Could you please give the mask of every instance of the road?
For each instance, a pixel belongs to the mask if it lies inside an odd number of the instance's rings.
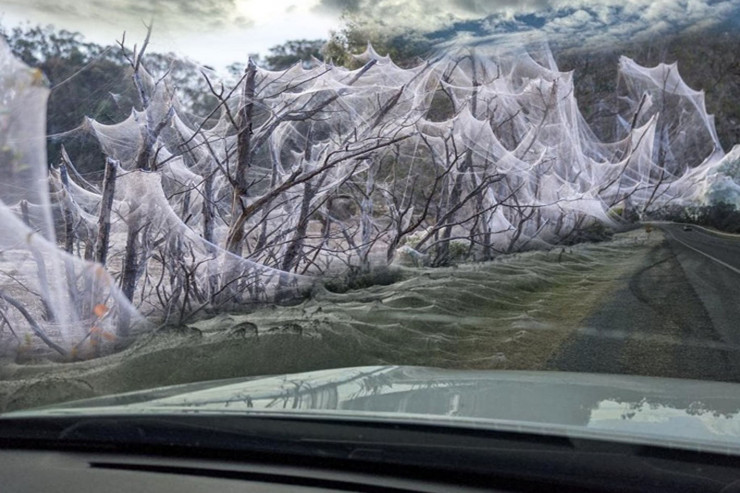
[[[569,371],[622,373],[669,377],[740,381],[740,237],[718,234],[696,227],[687,232],[678,224],[658,224],[658,228],[664,233],[665,241],[650,252],[642,268],[631,277],[625,287],[616,291],[554,354],[548,362],[548,369]]]

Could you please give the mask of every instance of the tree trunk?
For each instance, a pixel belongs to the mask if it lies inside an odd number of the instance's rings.
[[[66,166],[63,162],[59,168],[62,187],[63,204],[62,205],[65,237],[64,250],[72,255],[73,251],[75,237],[74,216],[72,208],[72,200],[69,194],[69,181]]]
[[[251,150],[253,130],[253,118],[255,87],[255,83],[257,68],[254,62],[250,59],[246,70],[246,74],[242,96],[242,104],[237,117],[238,130],[237,143],[237,163],[234,183],[231,218],[232,222],[231,229],[226,246],[226,250],[237,255],[242,256],[243,225],[238,225],[237,219],[246,205],[242,202],[247,199],[249,186],[248,179],[248,171],[251,164]]]
[[[375,186],[375,173],[376,169],[374,163],[370,163],[367,173],[367,178],[365,186],[365,191],[363,199],[360,205],[361,213],[361,239],[360,254],[361,268],[362,272],[369,272],[370,268],[369,255],[371,247],[371,239],[373,231],[373,224],[372,219],[374,211],[374,206],[372,196]]]
[[[304,190],[299,219],[291,241],[280,265],[281,270],[288,272],[296,266],[300,260],[300,254],[302,250],[308,227],[310,207],[315,191],[309,181],[304,186]]]
[[[214,239],[213,235],[214,233],[214,215],[212,199],[213,195],[213,173],[209,173],[204,180],[203,203],[202,214],[203,212],[203,237],[208,243],[213,243]]]
[[[109,242],[110,230],[110,220],[114,198],[116,177],[117,173],[117,162],[111,159],[107,159],[106,163],[101,204],[98,221],[98,231],[95,248],[94,260],[102,265],[106,265]]]
[[[138,257],[137,246],[140,229],[137,219],[130,216],[122,270],[121,285],[122,292],[129,301],[133,300],[138,270]]]

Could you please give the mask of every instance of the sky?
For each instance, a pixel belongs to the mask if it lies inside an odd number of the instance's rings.
[[[740,0],[359,0],[4,0],[0,8],[0,21],[6,28],[26,21],[81,32],[88,40],[103,44],[113,44],[125,30],[130,43],[142,40],[145,32],[144,23],[152,18],[154,25],[151,47],[152,51],[173,52],[218,68],[237,61],[243,62],[250,53],[266,54],[269,48],[291,39],[327,39],[332,31],[341,29],[343,14],[367,21],[391,33],[406,33],[412,30],[421,35],[428,36],[441,46],[459,44],[485,45],[503,40],[543,38],[550,42],[589,46],[606,45],[625,40],[660,36],[667,32],[713,26],[737,27],[740,16]]]
[[[140,43],[146,32],[145,23],[153,20],[153,32],[150,46],[152,51],[176,53],[219,68],[235,61],[245,61],[249,53],[266,53],[269,48],[290,39],[312,39],[327,38],[330,30],[339,27],[339,12],[317,9],[319,1],[298,2],[294,0],[5,0],[0,7],[0,21],[5,26],[14,26],[26,21],[36,24],[52,24],[57,27],[82,33],[87,40],[106,45],[115,43],[125,30],[127,41]]]

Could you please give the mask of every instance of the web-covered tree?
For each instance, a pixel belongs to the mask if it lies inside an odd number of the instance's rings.
[[[61,141],[52,137],[74,130],[88,117],[102,122],[111,123],[125,118],[133,105],[135,94],[119,51],[113,47],[105,47],[85,41],[79,33],[55,29],[50,26],[25,26],[1,31],[13,53],[29,66],[40,69],[48,80],[51,88],[48,103],[47,134],[51,137],[48,141],[47,151],[52,162],[61,159]],[[65,143],[68,150],[79,157],[75,163],[82,173],[101,170],[104,158],[95,139],[81,136],[77,139],[67,139]]]
[[[593,51],[586,48],[562,50],[555,53],[558,64],[564,70],[575,70],[575,90],[581,111],[598,136],[604,140],[614,140],[617,129],[615,125],[618,72],[619,56],[628,56],[644,67],[652,67],[662,63],[670,64],[676,62],[682,77],[689,87],[705,91],[707,111],[715,117],[718,138],[724,149],[729,150],[740,141],[740,55],[736,48],[740,42],[740,34],[734,31],[719,31],[711,29],[705,31],[680,33],[647,43],[627,42],[610,48]]]
[[[147,64],[146,43],[132,51],[122,39],[120,48],[138,100],[125,118],[112,124],[89,118],[82,129],[98,142],[108,161],[104,183],[84,182],[70,170],[79,156],[70,153],[50,175],[53,205],[52,230],[43,246],[47,253],[56,240],[64,251],[46,254],[69,266],[66,320],[78,320],[86,340],[99,332],[84,317],[91,313],[109,316],[124,337],[134,312],[177,324],[201,313],[303,296],[309,286],[330,276],[366,271],[408,255],[434,266],[458,260],[490,259],[497,255],[574,241],[582,231],[596,224],[616,224],[621,220],[613,211],[630,206],[642,212],[670,203],[698,200],[697,181],[720,166],[723,158],[712,137],[705,158],[682,164],[674,158],[689,146],[700,154],[706,147],[693,145],[697,129],[712,136],[713,125],[702,104],[702,97],[683,83],[670,65],[648,70],[625,58],[618,67],[625,87],[622,111],[614,121],[622,127],[622,140],[605,143],[594,134],[579,111],[571,73],[559,71],[549,50],[530,52],[520,47],[496,53],[454,52],[404,69],[370,47],[355,59],[362,66],[352,69],[326,63],[307,68],[298,63],[283,71],[265,70],[250,62],[236,82],[201,71],[212,104],[197,113],[177,81]],[[9,249],[49,219],[39,198],[11,204],[4,212],[25,224],[8,245]],[[37,247],[31,248],[21,285],[29,288],[40,312],[53,313],[58,299],[45,293]],[[102,271],[80,259],[95,256],[116,281],[101,290],[94,277],[77,273]],[[118,300],[114,310],[89,301],[88,290]],[[2,279],[9,289],[21,289],[16,275]],[[39,328],[60,319],[37,316]],[[2,158],[21,169],[19,159],[10,154]],[[445,101],[444,112],[433,109],[434,101]]]
[[[139,107],[139,97],[131,78],[131,68],[119,46],[104,46],[88,41],[79,33],[56,29],[51,26],[36,26],[26,25],[8,29],[0,28],[0,33],[5,39],[14,55],[30,66],[39,69],[48,80],[51,89],[47,110],[47,153],[51,162],[59,162],[62,158],[62,143],[66,148],[68,153],[75,156],[75,165],[82,174],[102,178],[104,158],[97,141],[80,128],[88,118],[108,124],[124,120],[134,107]],[[179,93],[182,105],[191,115],[204,114],[216,104],[201,74],[205,68],[171,54],[147,53],[147,63],[151,72],[162,75],[167,74],[169,82]]]

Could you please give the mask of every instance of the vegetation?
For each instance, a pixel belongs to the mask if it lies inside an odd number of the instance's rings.
[[[677,206],[663,208],[655,212],[651,217],[657,220],[667,220],[677,222],[694,224],[703,226],[730,233],[740,234],[740,212],[735,205],[725,202],[719,202],[709,205],[685,207]]]
[[[80,34],[63,30],[57,31],[50,27],[28,26],[23,28],[17,27],[3,33],[11,49],[16,56],[31,67],[39,68],[46,76],[52,89],[49,98],[47,114],[48,154],[53,161],[61,159],[61,144],[55,137],[78,128],[88,117],[107,123],[111,123],[125,118],[133,105],[135,93],[125,66],[119,54],[120,50],[113,47],[105,47],[84,41]],[[66,142],[69,151],[80,156],[76,163],[82,173],[101,170],[104,157],[94,139],[83,136]]]
[[[609,140],[614,136],[613,110],[619,82],[617,70],[619,57],[623,55],[632,58],[641,65],[651,67],[661,63],[677,63],[683,79],[690,87],[705,93],[707,113],[714,115],[718,137],[726,152],[740,141],[740,52],[736,49],[740,42],[740,33],[735,31],[719,32],[708,31],[664,37],[652,43],[628,43],[605,50],[596,51],[574,50],[563,52],[555,51],[556,59],[561,70],[573,70],[576,94],[580,108],[591,127],[602,139]]]
[[[379,55],[388,56],[397,64],[402,67],[406,67],[415,65],[432,54],[434,50],[432,42],[414,31],[394,32],[388,32],[387,27],[348,13],[344,16],[344,26],[338,31],[333,32],[330,38],[322,50],[324,58],[338,65],[342,65],[352,68],[360,66],[362,62],[353,56],[364,52],[370,44]]]
[[[47,79],[51,89],[47,111],[48,157],[53,164],[62,161],[62,142],[69,154],[75,156],[75,166],[84,175],[92,174],[96,178],[102,178],[105,157],[96,140],[84,131],[85,122],[90,119],[106,124],[114,123],[126,119],[133,108],[142,109],[132,79],[132,70],[125,57],[131,52],[119,46],[103,46],[85,41],[81,34],[64,30],[57,30],[50,26],[25,26],[0,30],[15,56],[30,66],[41,70]],[[208,112],[215,104],[201,73],[204,69],[170,54],[149,53],[147,57],[147,67],[154,74],[167,75],[171,84],[177,87],[182,103],[193,113]]]
[[[538,64],[529,54],[494,60],[466,50],[416,66],[428,45],[399,36],[380,35],[366,25],[352,24],[324,45],[317,41],[297,41],[273,48],[260,67],[254,58],[235,70],[232,79],[219,77],[207,69],[147,51],[149,37],[136,49],[121,40],[119,46],[105,48],[85,43],[77,34],[34,28],[6,33],[13,51],[48,74],[51,90],[48,125],[51,194],[58,247],[56,263],[64,266],[65,297],[48,295],[42,274],[15,287],[40,308],[31,315],[42,334],[47,323],[79,323],[86,340],[95,341],[114,330],[119,337],[129,335],[132,312],[179,324],[204,313],[271,302],[284,302],[306,293],[316,279],[340,279],[328,286],[338,291],[396,280],[399,272],[388,267],[404,255],[415,265],[442,266],[465,260],[490,260],[499,255],[551,245],[606,239],[611,232],[601,223],[626,223],[680,193],[684,184],[672,185],[697,164],[669,169],[665,156],[675,155],[673,137],[694,129],[688,117],[707,119],[701,108],[683,111],[686,95],[669,95],[659,79],[648,81],[642,92],[614,89],[629,105],[610,108],[632,124],[622,131],[623,142],[605,144],[581,127],[569,76]],[[596,102],[610,87],[581,54],[573,57],[584,66],[581,86],[592,122],[604,117]],[[636,123],[649,120],[640,103],[648,92],[665,105],[654,133],[671,137],[654,139]],[[85,294],[110,271],[117,294],[92,303]],[[44,215],[28,213],[29,203],[22,201],[11,211],[22,218],[28,231],[43,231]],[[363,59],[348,56],[371,37],[379,53],[399,57],[392,63],[369,52]],[[49,263],[28,239],[29,261],[41,273]],[[732,213],[713,209],[696,215],[718,223]],[[66,299],[67,318],[55,315],[52,304]],[[350,68],[314,63],[320,56]],[[596,125],[603,137],[614,136],[616,131]],[[636,72],[627,70],[619,80],[630,82]],[[96,261],[107,269],[92,270],[88,261]],[[102,319],[112,330],[100,329]],[[699,155],[707,149],[693,145]]]
[[[273,70],[284,70],[300,62],[304,67],[309,68],[315,65],[317,60],[323,60],[322,50],[327,41],[321,40],[304,40],[290,40],[283,44],[272,47],[269,54],[264,59],[266,68]]]
[[[617,72],[619,55],[629,56],[644,66],[677,62],[683,78],[692,88],[705,91],[707,111],[715,116],[718,137],[726,151],[740,140],[740,53],[736,48],[740,43],[740,33],[726,32],[720,35],[699,33],[663,38],[651,44],[622,44],[609,50],[589,51],[554,51],[560,70],[574,70],[574,87],[579,106],[589,124],[599,137],[607,141],[615,138],[613,120],[618,81]],[[49,155],[54,162],[61,158],[61,144],[54,136],[79,128],[86,116],[104,123],[122,121],[137,102],[130,69],[118,46],[103,46],[88,42],[78,33],[55,29],[51,26],[26,26],[0,30],[16,56],[31,66],[41,68],[53,89],[50,95],[48,113]],[[435,51],[432,41],[415,32],[391,33],[367,21],[350,16],[345,19],[344,26],[327,40],[294,40],[272,47],[266,56],[251,55],[258,64],[273,70],[284,70],[297,62],[312,67],[315,59],[355,68],[363,64],[351,56],[363,52],[370,42],[378,54],[388,55],[400,66],[412,66]],[[169,74],[195,113],[201,113],[215,104],[201,76],[202,67],[187,63],[170,54],[148,53],[146,67],[155,74]],[[82,156],[75,162],[81,172],[102,172],[104,159],[95,142],[81,134],[77,141],[66,140],[68,152]],[[237,79],[242,75],[246,65],[237,60],[230,68]],[[448,100],[440,99],[435,106],[445,106]]]

